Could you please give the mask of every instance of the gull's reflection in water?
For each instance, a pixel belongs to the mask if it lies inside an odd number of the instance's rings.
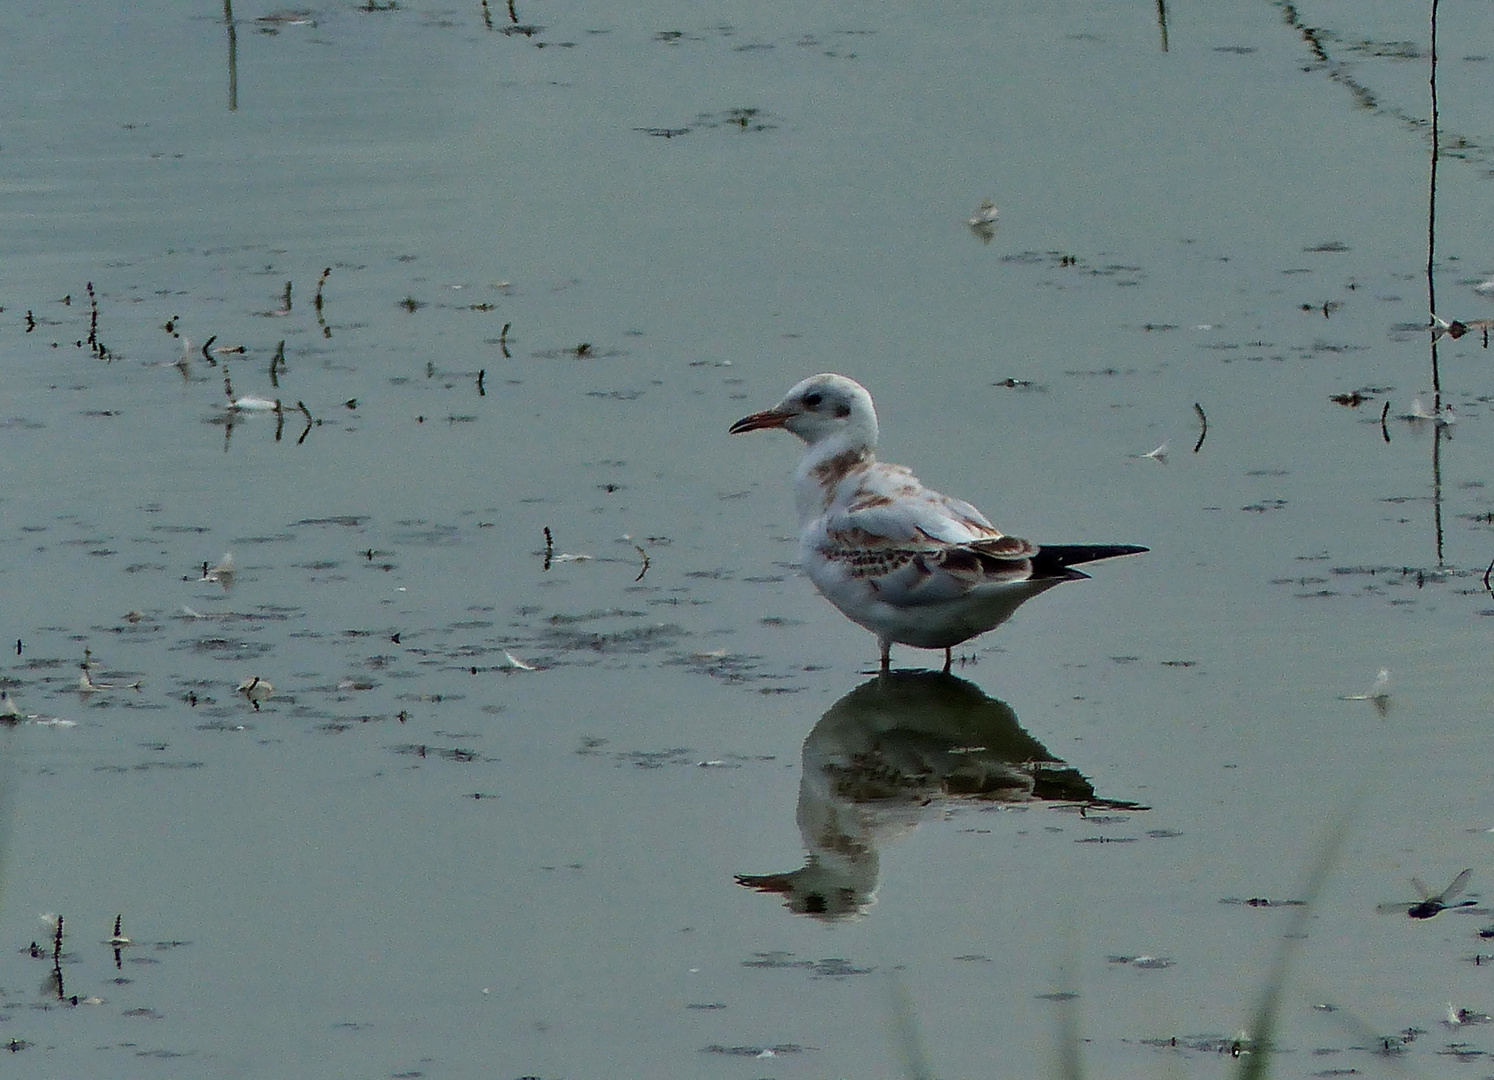
[[[966,680],[934,671],[893,672],[866,682],[833,704],[804,741],[797,820],[808,855],[804,867],[787,873],[736,876],[739,885],[782,895],[789,910],[831,921],[862,915],[874,902],[879,873],[879,849],[955,799],[1007,804],[1049,801],[1121,809],[1143,809],[1137,804],[1098,799],[1090,782],[1023,730],[1011,708]]]

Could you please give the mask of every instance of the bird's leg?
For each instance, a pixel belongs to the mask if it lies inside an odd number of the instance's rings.
[[[944,674],[950,674],[952,661],[952,647],[946,647],[946,657],[943,669]]]
[[[884,675],[890,673],[890,647],[891,641],[879,641],[880,649],[880,673]]]

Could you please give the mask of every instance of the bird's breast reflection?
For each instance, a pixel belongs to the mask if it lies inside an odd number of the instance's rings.
[[[876,898],[880,846],[911,830],[955,799],[1006,804],[1042,802],[1136,810],[1142,806],[1098,798],[1091,783],[1026,732],[1010,707],[964,679],[932,671],[892,672],[871,679],[841,698],[821,718],[804,742],[797,821],[807,853],[804,867],[785,873],[737,875],[739,885],[782,895],[790,911],[832,921],[865,914]]]

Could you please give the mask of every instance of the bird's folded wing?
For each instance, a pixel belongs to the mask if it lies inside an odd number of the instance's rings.
[[[834,530],[855,530],[896,543],[939,546],[1000,539],[1003,535],[974,506],[926,488],[905,469],[880,465],[866,472],[847,497],[836,499],[827,510],[827,525]]]

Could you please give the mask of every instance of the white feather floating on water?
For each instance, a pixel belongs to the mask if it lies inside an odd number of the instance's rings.
[[[1388,712],[1390,703],[1390,694],[1389,690],[1390,676],[1388,669],[1381,668],[1373,685],[1368,692],[1361,694],[1343,695],[1340,700],[1353,701],[1371,701],[1382,716]]]

